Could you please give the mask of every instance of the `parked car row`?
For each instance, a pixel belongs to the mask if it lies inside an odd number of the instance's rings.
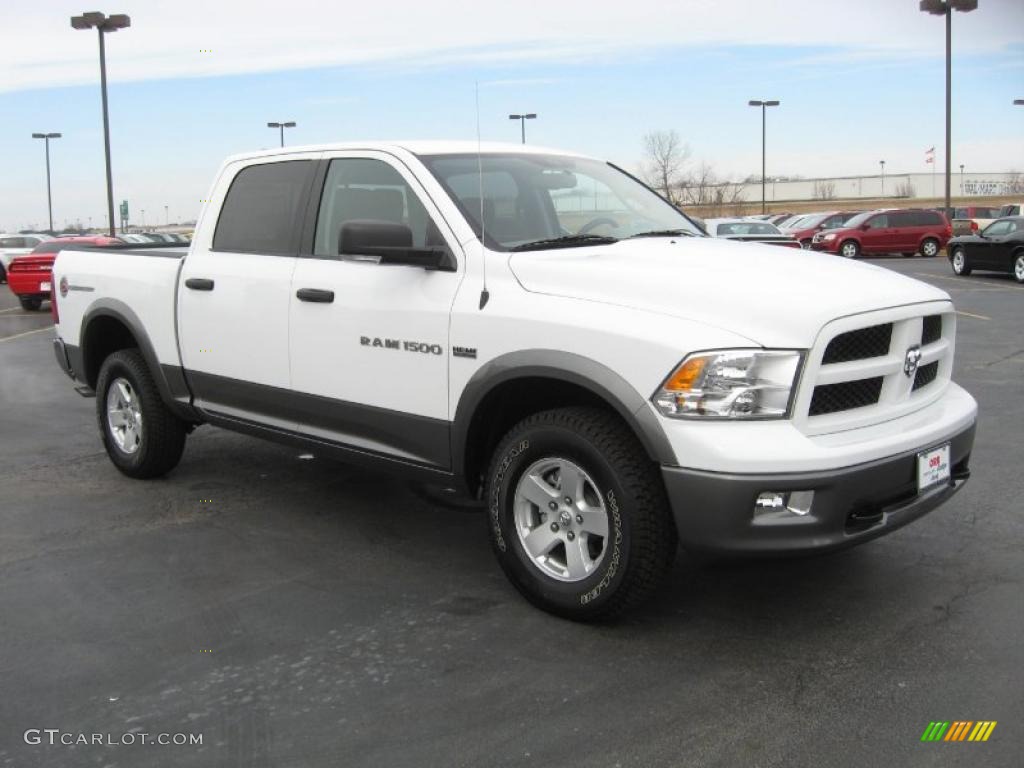
[[[23,309],[33,311],[40,309],[43,301],[49,299],[52,286],[52,268],[58,252],[67,247],[106,246],[125,242],[121,239],[104,236],[68,236],[70,237],[49,238],[41,242],[28,252],[17,255],[11,261],[7,270],[7,278],[10,290],[17,296]]]
[[[795,238],[788,234],[782,232],[773,224],[767,221],[735,218],[722,218],[718,219],[710,219],[704,222],[705,228],[708,234],[714,237],[747,242],[756,242],[800,248],[800,244]]]

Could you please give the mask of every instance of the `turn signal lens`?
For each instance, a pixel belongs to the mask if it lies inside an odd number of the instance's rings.
[[[707,359],[704,357],[693,357],[686,360],[673,374],[665,384],[664,389],[672,391],[689,391],[704,369]]]

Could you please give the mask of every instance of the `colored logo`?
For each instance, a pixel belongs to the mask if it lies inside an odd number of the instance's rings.
[[[996,721],[933,721],[928,724],[921,737],[921,741],[925,742],[946,741],[970,741],[975,742],[988,741],[997,723]]]
[[[59,292],[62,297],[66,297],[68,293],[69,289],[69,284],[66,276],[62,276],[59,283]]]

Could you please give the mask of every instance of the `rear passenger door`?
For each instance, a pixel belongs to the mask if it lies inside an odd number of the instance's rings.
[[[292,158],[261,158],[230,169],[220,177],[205,215],[220,214],[216,222],[203,221],[197,229],[197,237],[183,265],[178,288],[178,311],[179,347],[188,380],[200,409],[239,419],[256,421],[286,428],[292,425],[287,410],[282,407],[281,396],[289,386],[288,318],[292,274],[296,264],[302,225],[315,171],[316,156],[300,159]]]
[[[299,258],[292,281],[290,298],[291,379],[296,417],[301,431],[349,447],[409,463],[447,469],[450,465],[448,396],[449,322],[451,307],[463,275],[461,251],[451,230],[413,173],[401,161],[385,152],[331,152],[321,190],[318,183],[319,204],[311,252]],[[384,221],[410,228],[413,247],[446,247],[451,258],[448,269],[428,270],[421,266],[381,263],[374,257],[339,256],[339,233],[347,221]]]

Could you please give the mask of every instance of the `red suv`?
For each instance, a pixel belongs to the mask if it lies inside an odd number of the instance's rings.
[[[52,267],[58,252],[67,246],[107,246],[122,243],[121,239],[104,236],[77,236],[59,238],[41,243],[29,253],[15,258],[8,268],[8,281],[10,290],[17,295],[24,310],[39,310],[44,299],[49,299],[51,291]]]
[[[906,257],[919,253],[925,256],[936,256],[952,236],[952,227],[945,215],[937,211],[920,209],[891,209],[865,212],[853,217],[841,227],[817,233],[812,240],[811,249],[833,253],[849,258],[855,258],[861,254],[900,253]]]

